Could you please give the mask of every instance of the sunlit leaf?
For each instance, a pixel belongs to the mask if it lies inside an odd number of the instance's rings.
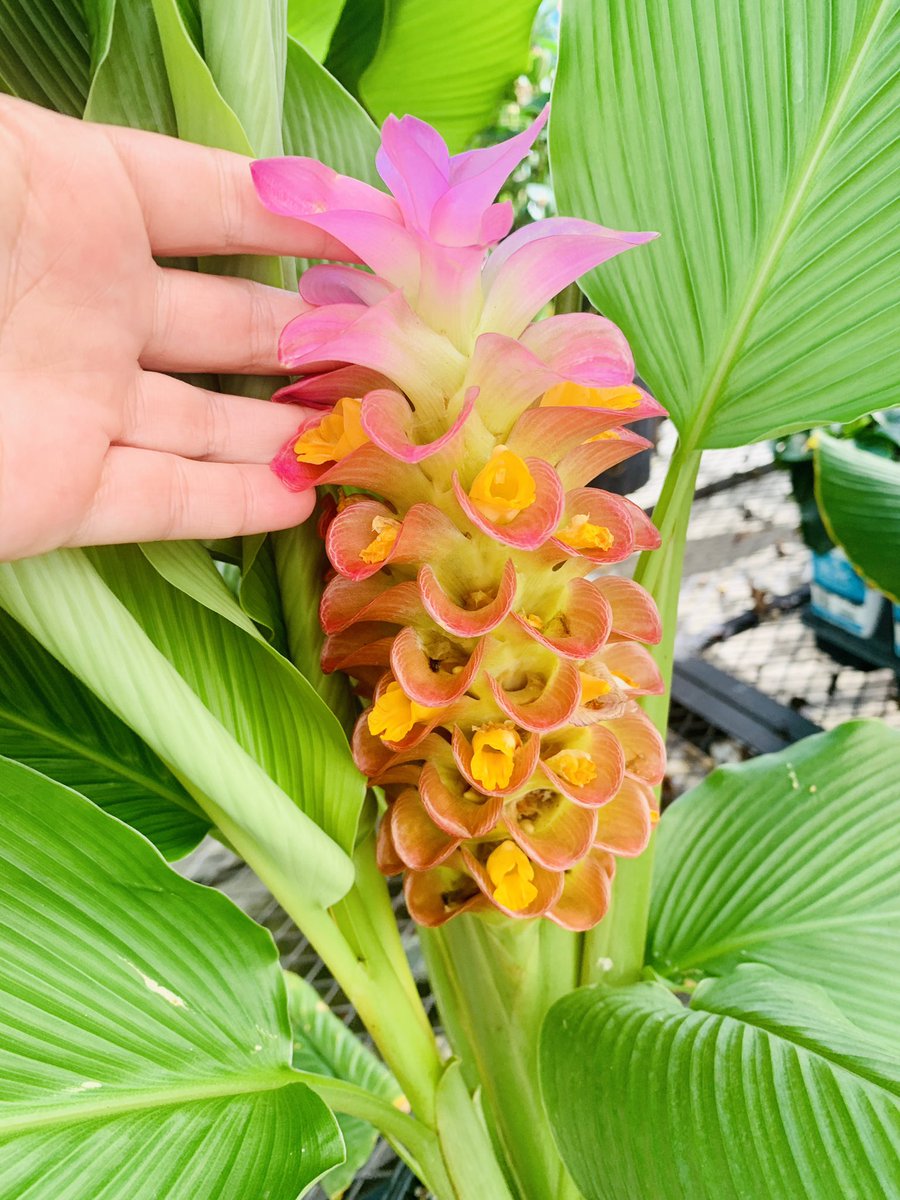
[[[115,1195],[137,1200],[185,1197],[202,1200],[265,1196],[272,1200],[294,1200],[300,1190],[343,1157],[339,1133],[327,1107],[292,1073],[290,1030],[276,949],[269,936],[219,893],[177,877],[144,839],[75,793],[25,767],[0,759],[2,812],[0,918],[0,1198],[86,1200]]]
[[[661,231],[661,239],[602,266],[584,282],[592,302],[622,327],[634,345],[639,371],[675,419],[688,447],[734,445],[857,415],[893,402],[900,365],[896,277],[898,218],[894,114],[900,101],[900,9],[893,0],[854,0],[822,6],[805,1],[711,4],[699,0],[576,0],[565,5],[550,141],[559,210],[621,229]]]

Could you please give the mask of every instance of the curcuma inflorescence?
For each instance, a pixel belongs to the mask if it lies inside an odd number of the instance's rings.
[[[502,183],[537,135],[545,117],[500,146],[450,156],[437,132],[411,117],[386,121],[376,165],[391,195],[302,157],[254,163],[257,192],[270,210],[317,225],[344,243],[373,273],[343,265],[314,266],[299,286],[306,309],[282,333],[281,360],[303,377],[276,397],[315,409],[272,464],[288,486],[335,485],[337,498],[325,537],[334,572],[321,602],[325,670],[346,670],[372,702],[357,723],[352,745],[357,765],[389,798],[379,831],[379,863],[386,873],[404,872],[408,909],[419,922],[435,926],[462,912],[498,909],[516,919],[543,916],[575,931],[593,926],[605,912],[616,855],[636,855],[647,844],[665,760],[661,740],[635,699],[661,690],[660,675],[644,646],[661,635],[650,596],[629,579],[597,574],[598,568],[659,544],[657,532],[636,504],[584,485],[648,443],[623,426],[663,410],[633,382],[635,368],[625,338],[612,323],[593,313],[534,318],[563,287],[603,261],[655,235],[615,232],[582,220],[551,218],[510,233],[511,207],[493,202]]]

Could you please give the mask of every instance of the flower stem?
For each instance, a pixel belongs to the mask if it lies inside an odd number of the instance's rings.
[[[480,1081],[486,1118],[515,1195],[526,1200],[559,1200],[565,1172],[549,1130],[539,1091],[537,1051],[540,1027],[551,1004],[577,984],[577,940],[546,921],[516,922],[463,915],[439,930],[423,931],[422,942],[442,1016],[468,1081]]]
[[[687,450],[679,443],[671,460],[662,492],[654,511],[654,517],[662,538],[661,549],[641,555],[634,576],[654,597],[662,619],[663,639],[652,651],[666,686],[662,695],[644,698],[643,707],[664,737],[667,727],[681,577],[693,495],[701,454],[700,450]],[[641,977],[644,963],[655,840],[652,836],[647,849],[637,858],[619,860],[613,886],[611,906],[604,920],[584,938],[581,981],[587,983],[602,981],[614,985],[633,983]]]

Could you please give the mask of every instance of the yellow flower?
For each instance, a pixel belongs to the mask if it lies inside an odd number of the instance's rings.
[[[359,552],[359,559],[368,564],[380,563],[385,560],[396,542],[401,525],[399,520],[377,516],[372,520],[371,527],[372,531],[377,536]]]
[[[608,528],[590,522],[587,514],[577,514],[561,529],[556,532],[555,537],[566,545],[573,549],[594,549],[607,550],[611,548],[614,543],[614,536]]]
[[[598,773],[596,765],[591,757],[586,751],[566,748],[546,760],[548,766],[556,773],[572,785],[580,787],[588,784],[594,780]]]
[[[570,382],[564,382],[549,389],[544,395],[541,401],[540,407],[566,407],[570,406],[589,407],[612,410],[627,410],[638,406],[641,401],[641,394],[638,388],[633,385],[599,388],[592,388]]]
[[[496,524],[507,524],[536,500],[536,488],[535,481],[523,459],[503,446],[497,446],[488,462],[475,478],[469,491],[469,497],[485,517]]]
[[[303,433],[294,444],[293,449],[298,461],[316,465],[339,461],[370,440],[362,428],[361,419],[361,400],[346,397],[337,401],[333,409],[319,424]]]
[[[611,684],[607,681],[588,674],[584,672],[579,672],[582,687],[581,704],[587,704],[608,694],[612,689]]]
[[[473,777],[488,790],[507,787],[513,772],[515,751],[521,744],[521,740],[515,729],[502,725],[486,725],[475,731],[473,738],[473,755],[470,769]]]
[[[408,698],[396,681],[391,681],[369,710],[367,718],[369,729],[373,736],[378,736],[387,741],[399,742],[409,733],[416,724],[427,720],[440,710],[420,705]]]
[[[494,886],[493,896],[496,901],[512,911],[519,911],[528,907],[538,895],[538,890],[531,881],[534,877],[534,870],[530,861],[521,849],[512,840],[506,840],[494,849],[487,860],[486,867],[491,881]]]

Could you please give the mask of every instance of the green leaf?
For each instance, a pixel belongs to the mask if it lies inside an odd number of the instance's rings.
[[[287,654],[287,637],[284,621],[273,547],[271,537],[264,534],[242,537],[241,561],[237,597],[242,609],[253,621],[273,647],[283,654]]]
[[[293,1065],[297,1070],[350,1082],[391,1103],[402,1100],[402,1092],[392,1074],[326,1005],[312,986],[295,974],[285,973],[289,1012],[293,1036]],[[347,1157],[343,1163],[329,1171],[320,1184],[330,1197],[341,1196],[370,1157],[378,1134],[371,1124],[356,1117],[339,1113],[336,1118],[344,1139]]]
[[[199,11],[202,34],[203,58],[221,96],[237,117],[255,154],[259,156],[276,156],[282,153],[281,122],[285,73],[287,0],[257,0],[250,4],[243,0],[192,0]]]
[[[85,0],[85,10],[92,35],[93,69],[90,90],[84,112],[85,119],[175,135],[177,128],[173,103],[163,60],[161,44],[152,9],[144,0]]]
[[[20,0],[0,0],[0,90],[69,115],[81,116],[87,98],[90,75],[90,34],[80,5],[52,0],[30,0],[26,5]]]
[[[266,642],[235,600],[209,558],[197,543],[183,542],[92,550],[90,556],[102,578],[215,716],[288,796],[348,854],[352,849],[365,790],[364,781],[351,758],[347,741],[338,721],[302,674]]]
[[[649,938],[649,961],[656,970],[677,979],[726,973],[740,962],[766,963],[796,978],[823,986],[837,1005],[860,1027],[896,1040],[900,1025],[897,997],[900,992],[900,907],[895,869],[900,851],[900,734],[875,721],[859,721],[804,740],[782,752],[717,770],[665,813],[659,828]]]
[[[324,60],[344,5],[344,0],[288,0],[288,34],[295,39],[320,63]]]
[[[152,841],[167,858],[180,858],[194,848],[207,830],[210,823],[166,765],[139,738],[18,624],[0,609],[0,753],[78,791]]]
[[[549,143],[559,210],[621,229],[661,231],[662,239],[604,265],[584,281],[596,307],[620,324],[634,346],[639,372],[673,415],[687,448],[737,445],[833,420],[846,420],[893,401],[900,365],[895,278],[898,224],[891,115],[900,103],[900,9],[893,0],[849,0],[823,8],[802,0],[773,5],[737,3],[711,6],[699,0],[579,0],[565,7]]]
[[[564,1160],[586,1200],[740,1200],[869,1198],[894,1194],[900,1138],[900,1063],[895,1046],[865,1034],[846,1019],[818,988],[793,981],[761,966],[744,966],[729,977],[698,986],[689,1010],[659,984],[640,984],[612,991],[603,987],[582,988],[559,1001],[549,1013],[541,1037],[541,1080],[552,1127]]]
[[[347,90],[353,97],[359,98],[359,82],[361,76],[373,58],[379,45],[384,17],[386,0],[345,0],[341,16],[333,33],[324,66]]]
[[[537,0],[506,0],[501,4],[486,4],[478,0],[458,0],[453,4],[436,5],[433,0],[387,0],[380,43],[373,59],[360,78],[360,96],[379,124],[391,112],[399,116],[408,112],[429,122],[443,135],[452,152],[464,149],[475,135],[491,123],[509,85],[528,65],[532,27],[538,5]]]
[[[870,584],[900,604],[900,463],[859,448],[850,441],[838,440],[819,432],[814,453],[816,497],[821,514],[832,539],[841,546],[856,569]]]
[[[288,38],[288,44],[283,126],[285,153],[316,158],[342,173],[354,176],[379,187],[383,187],[375,169],[375,157],[379,144],[379,134],[370,117],[336,79],[325,69],[293,38]]]
[[[0,1092],[0,1199],[96,1200],[101,1196],[146,1200],[181,1197],[203,1200],[264,1196],[272,1200],[294,1200],[301,1188],[342,1158],[340,1136],[328,1109],[290,1070],[290,1030],[275,944],[221,894],[177,877],[144,839],[75,793],[21,765],[0,760],[3,827],[0,850],[4,886],[0,895]]]
[[[345,894],[353,880],[353,862],[258,765],[206,706],[207,697],[228,699],[231,694],[213,655],[222,642],[193,640],[194,668],[203,683],[199,696],[159,649],[81,551],[69,550],[0,565],[0,604],[170,765],[230,844],[276,888],[327,908]],[[145,602],[149,611],[165,614],[170,610],[155,604],[163,583],[152,571]],[[144,560],[134,547],[131,561],[137,569]],[[266,722],[265,708],[254,714],[257,725]],[[178,630],[163,635],[177,639]],[[242,729],[242,736],[258,736]]]

